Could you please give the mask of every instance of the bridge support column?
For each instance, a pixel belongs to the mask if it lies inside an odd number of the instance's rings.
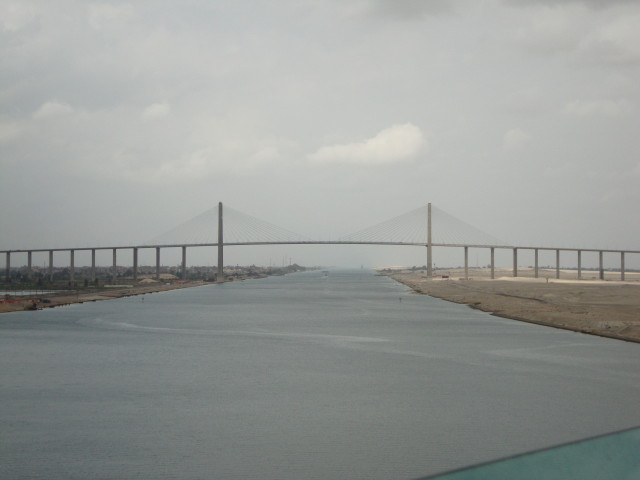
[[[156,247],[156,274],[155,276],[156,280],[160,280],[160,247]]]
[[[534,249],[534,278],[538,278],[539,276],[539,251],[536,247],[536,249]]]
[[[578,276],[578,280],[581,280],[582,278],[582,273],[581,250],[577,250],[577,263],[578,273],[577,271]]]
[[[517,248],[513,248],[513,277],[517,277],[518,276],[517,261]]]
[[[32,276],[32,251],[28,251],[27,254],[27,275],[29,280],[31,280]]]
[[[134,282],[137,282],[138,274],[138,248],[134,246],[133,251],[133,278]]]
[[[621,254],[620,261],[621,266],[620,269],[620,277],[621,281],[624,281],[625,279],[625,252],[623,251],[619,253]]]
[[[48,271],[49,281],[52,282],[53,280],[53,256],[54,258],[53,250],[49,250],[49,267]]]
[[[75,281],[75,252],[72,248],[70,251],[70,285],[74,287]]]
[[[427,277],[432,279],[433,275],[432,249],[432,218],[431,203],[428,203],[427,214]]]
[[[468,274],[468,246],[465,246],[464,249],[464,255],[465,275],[465,280],[467,280],[469,279]]]
[[[223,206],[222,202],[219,202],[218,217],[218,243],[217,248],[218,258],[218,262],[216,278],[216,283],[224,283],[224,278],[223,263],[224,265],[223,248],[224,239],[223,230]]]
[[[556,249],[556,279],[559,279],[560,277],[560,250],[558,249]]]
[[[183,281],[186,280],[186,254],[187,248],[186,246],[182,246],[182,254],[181,273],[181,277]]]
[[[604,275],[603,256],[603,251],[599,251],[599,278],[600,280],[604,280]]]
[[[11,259],[11,254],[7,250],[6,255],[6,270],[5,274],[6,282],[9,283],[11,282],[11,275],[10,271],[11,267],[10,265]]]
[[[95,248],[91,250],[91,281],[94,282],[96,281],[96,250]]]
[[[491,279],[495,279],[495,248],[491,246],[490,251],[490,261],[491,275]]]
[[[112,250],[113,260],[112,279],[112,283],[115,284],[117,283],[117,250],[118,249],[114,248]]]

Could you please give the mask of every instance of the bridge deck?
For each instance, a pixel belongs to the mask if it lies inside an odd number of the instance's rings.
[[[0,250],[0,253],[18,253],[60,251],[71,251],[111,250],[140,249],[169,248],[218,247],[218,243],[185,243],[179,244],[137,245],[90,247],[41,248]],[[427,243],[399,242],[359,241],[331,241],[310,240],[306,241],[284,241],[226,242],[221,245],[226,246],[254,246],[277,245],[362,245],[385,246],[409,246],[428,247]],[[483,248],[530,250],[555,251],[571,251],[638,254],[640,250],[559,247],[522,246],[518,245],[459,244],[432,243],[432,247]]]

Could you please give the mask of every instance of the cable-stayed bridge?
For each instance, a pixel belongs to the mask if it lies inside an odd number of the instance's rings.
[[[490,245],[506,245],[502,241],[450,215],[434,206],[430,207],[426,205],[365,229],[338,237],[332,240],[314,240],[306,236],[280,227],[226,206],[222,209],[219,205],[157,236],[144,244],[151,246],[209,246],[218,245],[221,229],[223,245],[308,244],[354,244],[426,246],[428,242],[428,221],[431,214],[432,222],[438,228],[432,228],[432,241],[435,246]],[[225,220],[220,225],[220,219]]]
[[[560,251],[572,251],[577,253],[578,278],[581,278],[583,252],[599,252],[600,278],[604,278],[603,254],[607,252],[620,254],[620,274],[623,281],[625,273],[625,254],[640,254],[638,250],[613,250],[523,246],[508,245],[504,242],[430,204],[418,208],[362,230],[330,240],[315,240],[277,226],[219,203],[217,207],[211,209],[140,245],[97,247],[0,250],[6,257],[6,279],[10,282],[11,254],[21,252],[27,252],[27,269],[31,272],[33,252],[49,252],[49,276],[53,274],[53,252],[69,251],[71,282],[74,277],[74,255],[76,251],[91,251],[92,268],[92,279],[95,279],[95,264],[96,250],[112,250],[114,281],[116,273],[118,250],[132,250],[133,276],[137,280],[138,268],[138,250],[143,249],[156,249],[156,277],[159,277],[161,253],[162,248],[182,248],[182,276],[186,274],[187,248],[217,247],[217,281],[224,281],[224,246],[286,245],[385,245],[426,247],[427,264],[427,277],[433,277],[433,260],[432,253],[433,247],[456,247],[464,249],[465,278],[468,278],[468,248],[490,249],[491,278],[494,278],[495,249],[511,249],[513,253],[513,275],[518,276],[518,250],[533,250],[535,258],[534,276],[538,276],[538,255],[540,250],[552,250],[556,252],[556,278],[560,273]]]

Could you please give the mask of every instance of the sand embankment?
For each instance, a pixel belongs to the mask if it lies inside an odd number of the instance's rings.
[[[464,269],[454,269],[446,271],[438,271],[434,279],[428,279],[423,271],[403,271],[391,273],[390,277],[412,288],[415,292],[470,306],[499,316],[517,320],[640,343],[640,274],[627,273],[625,282],[617,281],[575,280],[575,272],[564,272],[559,280],[555,280],[555,270],[541,273],[541,278],[532,278],[531,272],[521,271],[516,279],[507,275],[511,271],[496,271],[496,280],[490,280],[488,269],[469,269],[469,280],[464,280]]]
[[[65,305],[118,298],[136,295],[140,295],[163,291],[205,285],[204,281],[184,281],[186,282],[164,283],[157,282],[153,283],[140,283],[136,285],[128,285],[120,287],[116,286],[97,290],[83,290],[63,292],[51,294],[32,295],[21,297],[6,297],[0,304],[0,313],[28,310],[35,304],[35,309],[51,308]]]

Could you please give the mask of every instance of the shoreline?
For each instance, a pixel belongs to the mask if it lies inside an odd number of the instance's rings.
[[[217,284],[215,282],[199,280],[158,283],[144,283],[120,285],[111,285],[98,289],[76,290],[60,290],[53,293],[46,293],[13,297],[9,296],[0,299],[0,314],[14,312],[39,310],[89,302],[108,300],[132,296],[143,295],[179,289]],[[261,274],[240,277],[223,283],[230,283],[237,281],[266,278],[271,275]]]
[[[425,272],[405,270],[381,273],[407,286],[417,293],[468,306],[498,317],[636,343],[640,343],[640,281],[623,282],[604,282],[534,279],[526,276],[514,278],[503,277],[492,280],[488,278],[488,272],[474,269],[474,277],[464,280],[464,269],[449,269],[445,274],[428,280]]]
[[[168,273],[160,273],[160,279],[152,279],[152,275],[141,275],[137,283],[130,277],[120,277],[120,284],[107,284],[100,288],[85,287],[77,290],[67,289],[55,290],[55,285],[45,285],[45,290],[39,293],[33,285],[23,285],[25,292],[34,291],[27,295],[8,295],[0,296],[0,314],[12,312],[39,310],[80,303],[91,302],[148,294],[178,289],[217,284],[217,282],[200,279],[196,280],[180,280],[175,275]],[[286,268],[240,267],[231,268],[228,274],[225,274],[226,281],[221,283],[229,283],[251,279],[259,279],[312,270],[316,267],[304,267],[294,264]]]
[[[202,281],[186,281],[180,283],[145,285],[130,285],[116,286],[100,289],[94,289],[86,291],[67,291],[37,295],[23,296],[15,298],[5,298],[0,304],[0,314],[12,312],[39,310],[89,302],[93,302],[154,293],[178,289],[195,287],[214,283]]]

